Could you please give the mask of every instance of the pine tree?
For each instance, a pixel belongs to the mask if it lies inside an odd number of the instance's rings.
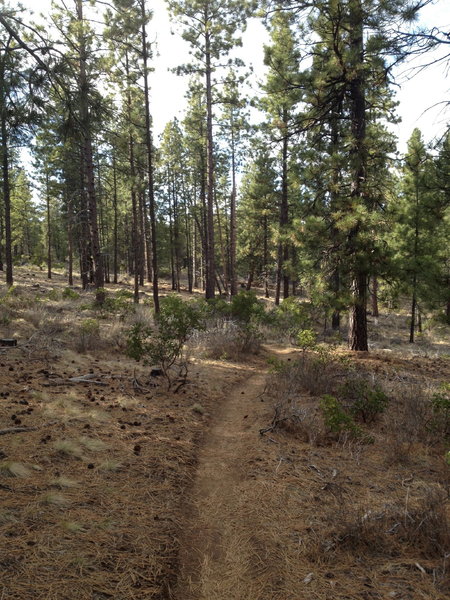
[[[6,270],[6,284],[12,287],[13,281],[12,240],[11,223],[11,186],[10,179],[11,157],[11,146],[23,144],[29,137],[33,127],[37,123],[43,104],[42,97],[46,90],[46,80],[42,71],[42,64],[33,64],[32,57],[25,49],[20,41],[23,34],[18,25],[21,20],[16,18],[22,10],[20,6],[14,9],[8,6],[5,1],[1,0],[0,7],[0,22],[2,26],[0,33],[0,111],[1,161],[3,208],[3,221]],[[10,23],[13,18],[14,26]]]
[[[180,67],[180,72],[201,74],[204,79],[205,111],[206,127],[205,135],[206,145],[206,202],[207,206],[205,235],[206,292],[206,299],[214,298],[216,273],[215,262],[214,218],[214,171],[215,165],[213,135],[213,92],[214,78],[218,68],[226,61],[229,53],[235,46],[240,45],[240,40],[236,35],[236,31],[245,27],[246,19],[250,13],[251,7],[250,3],[234,0],[190,0],[176,1],[168,0],[168,5],[171,12],[183,25],[183,38],[191,44],[194,63]]]
[[[272,44],[265,47],[265,63],[268,67],[267,79],[263,87],[266,97],[260,102],[270,119],[267,126],[272,142],[280,145],[280,166],[281,192],[279,210],[279,232],[275,302],[279,304],[282,287],[284,299],[289,296],[289,282],[288,263],[290,256],[289,232],[288,231],[290,219],[289,210],[290,199],[289,186],[289,172],[292,168],[294,162],[292,138],[293,132],[297,128],[296,113],[302,94],[298,84],[299,64],[300,56],[296,47],[296,42],[293,32],[294,16],[290,13],[277,10],[271,20],[270,27]]]

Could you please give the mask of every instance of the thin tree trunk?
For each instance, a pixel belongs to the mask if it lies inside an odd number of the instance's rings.
[[[47,223],[47,275],[48,279],[52,279],[52,264],[51,245],[52,241],[51,230],[51,215],[50,202],[49,179],[49,175],[47,170],[46,175],[46,201]]]
[[[264,277],[265,297],[269,299],[269,283],[268,260],[268,221],[267,214],[264,214],[263,220],[264,230],[263,252],[264,270]]]
[[[145,234],[144,211],[144,205],[143,192],[140,190],[138,193],[138,242],[139,264],[139,285],[144,287],[145,273]]]
[[[127,118],[130,126],[129,130],[128,141],[129,161],[131,181],[132,222],[132,244],[133,266],[134,285],[133,290],[133,298],[134,304],[139,304],[139,289],[140,263],[139,240],[138,215],[136,193],[136,173],[134,153],[134,139],[131,127],[132,117],[132,106],[131,93],[129,81],[130,76],[129,71],[129,66],[128,53],[126,50],[125,57],[125,70],[127,85],[127,90],[126,94],[127,102]]]
[[[280,212],[280,229],[282,235],[286,235],[286,229],[289,223],[288,190],[288,137],[284,136],[283,140],[282,157],[282,192]],[[285,272],[286,264],[289,259],[289,246],[285,240],[282,244],[282,261],[281,272],[283,279],[283,298],[286,299],[289,295],[289,275]],[[283,118],[286,128],[287,126],[288,113],[284,109]]]
[[[114,255],[113,262],[113,283],[118,284],[118,207],[117,184],[117,179],[116,158],[115,151],[113,151],[113,200],[114,222],[113,242],[114,246],[113,255]]]
[[[153,147],[149,95],[148,72],[148,50],[146,28],[146,21],[145,0],[141,0],[141,5],[142,27],[141,33],[142,37],[142,49],[144,84],[145,123],[145,135],[147,155],[148,190],[151,233],[152,255],[153,287],[153,300],[155,313],[159,313],[158,265],[157,250],[156,221],[156,215],[154,189],[153,158]]]
[[[332,278],[332,287],[335,300],[337,300],[339,295],[340,289],[340,276],[338,264],[335,268]],[[331,326],[334,331],[338,331],[340,328],[341,317],[340,312],[337,308],[333,312],[332,317],[332,321]]]
[[[153,280],[152,269],[152,251],[151,232],[150,225],[148,217],[147,208],[144,193],[143,198],[143,211],[144,227],[145,247],[147,275],[147,282],[151,284]]]
[[[206,118],[207,148],[207,184],[206,188],[207,204],[206,252],[206,299],[213,299],[215,296],[215,254],[214,231],[214,164],[212,110],[211,53],[211,47],[210,34],[208,31],[205,36],[205,67],[206,89]]]
[[[171,193],[172,192],[168,174],[168,194],[169,216],[169,234],[170,256],[171,274],[171,278],[172,290],[177,290],[176,283],[175,267],[174,252],[174,247],[173,224],[173,209]]]
[[[236,185],[236,164],[235,151],[234,128],[233,122],[231,125],[231,151],[232,173],[232,186],[230,206],[230,270],[229,274],[230,282],[230,295],[233,296],[237,294],[236,258],[237,225],[236,220],[236,198],[237,194]]]
[[[179,224],[178,205],[178,201],[177,192],[175,188],[175,181],[172,181],[172,185],[173,211],[173,225],[174,247],[174,258],[175,276],[175,280],[176,290],[180,291],[181,268],[180,261],[180,245]]]
[[[247,291],[250,291],[253,283],[255,270],[255,266],[253,265],[251,265],[250,270],[247,281],[246,288]]]
[[[89,282],[89,257],[88,255],[90,246],[89,239],[88,210],[86,196],[86,192],[84,186],[84,174],[83,170],[82,157],[80,157],[80,209],[80,237],[79,242],[80,264],[80,274],[82,282],[82,287],[84,290],[88,288]]]
[[[216,193],[214,194],[215,200],[216,209],[217,217],[217,221],[219,240],[220,254],[223,266],[224,275],[223,280],[224,293],[228,295],[228,277],[227,260],[224,241],[223,239],[222,222],[220,215],[219,206],[217,201],[217,197]]]
[[[73,286],[73,229],[72,200],[71,195],[69,192],[67,195],[67,224],[68,246],[68,282],[69,286]]]
[[[83,5],[82,0],[76,0],[77,12],[77,17],[80,25],[79,44],[79,80],[80,102],[80,115],[82,135],[82,145],[83,167],[87,196],[87,201],[89,212],[89,220],[91,244],[92,255],[94,263],[93,267],[94,273],[94,283],[96,288],[102,288],[104,285],[104,275],[100,245],[98,223],[96,194],[95,187],[93,157],[91,131],[91,122],[89,106],[89,86],[86,74],[86,67],[87,55],[83,27],[84,23],[83,12]],[[96,300],[102,302],[102,298],[98,296]]]
[[[378,318],[379,316],[378,295],[378,278],[375,274],[372,278],[372,314],[374,318]]]
[[[3,216],[1,211],[0,214],[0,271],[4,271],[3,255],[3,250],[2,252],[4,236],[4,231]]]
[[[12,248],[11,225],[11,204],[10,193],[9,170],[6,121],[6,108],[5,103],[2,103],[1,116],[2,154],[2,175],[3,183],[2,187],[4,207],[5,237],[6,280],[7,287],[13,286],[13,269]],[[3,97],[4,93],[3,66],[2,68],[1,75],[1,97]]]
[[[413,291],[412,296],[411,309],[410,328],[409,343],[415,343],[415,322],[416,318],[417,298],[416,292],[417,280],[416,274],[414,274],[413,279]]]

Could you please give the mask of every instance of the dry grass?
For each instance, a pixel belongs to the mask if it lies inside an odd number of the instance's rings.
[[[261,337],[257,329],[247,328],[227,319],[219,319],[210,323],[205,331],[196,333],[190,343],[197,353],[207,358],[215,360],[226,360],[239,361],[250,355],[255,355],[259,353],[261,349]]]
[[[132,387],[135,367],[140,378],[140,367],[112,351],[120,349],[122,332],[135,318],[150,319],[150,311],[145,307],[119,321],[116,315],[99,319],[99,336],[86,355],[74,351],[78,329],[84,318],[98,319],[94,311],[79,308],[92,300],[92,293],[73,300],[53,299],[40,317],[21,318],[25,309],[34,312],[36,291],[23,287],[8,305],[10,331],[18,334],[19,347],[0,354],[0,388],[11,393],[0,404],[0,419],[11,426],[13,415],[35,431],[2,437],[0,525],[0,550],[3,574],[0,595],[18,600],[103,600],[107,598],[142,600],[171,598],[178,572],[179,541],[186,524],[186,507],[194,480],[198,445],[208,424],[213,421],[233,380],[246,377],[245,364],[194,360],[188,386],[175,398],[156,385],[144,394]],[[446,600],[450,592],[448,491],[450,487],[450,470],[443,460],[445,441],[429,428],[429,395],[440,380],[449,379],[450,363],[434,357],[435,338],[427,359],[382,352],[354,363],[356,371],[368,371],[389,387],[390,405],[383,418],[370,426],[375,442],[370,446],[342,440],[338,445],[328,439],[318,410],[317,395],[334,391],[348,365],[339,359],[328,368],[312,363],[294,366],[291,375],[268,381],[269,390],[277,391],[291,420],[263,437],[257,431],[270,421],[267,396],[255,398],[251,411],[242,416],[238,439],[248,433],[248,444],[234,456],[232,467],[240,476],[220,504],[211,501],[211,514],[216,516],[217,528],[211,533],[223,570],[219,574],[227,594],[219,597],[207,578],[217,567],[214,555],[206,559],[203,572],[207,600],[386,600]],[[108,385],[52,385],[92,371]],[[62,440],[74,444],[80,457],[56,449]],[[212,334],[210,345],[216,356],[223,357],[223,343]],[[57,275],[50,285],[64,289],[66,279]],[[377,345],[386,347],[384,324]],[[34,334],[29,346],[21,345]],[[230,427],[222,441],[229,440]],[[203,414],[192,409],[197,404]]]

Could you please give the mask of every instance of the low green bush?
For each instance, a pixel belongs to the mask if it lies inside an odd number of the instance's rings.
[[[154,316],[155,320],[155,326],[146,326],[141,323],[136,323],[128,333],[127,342],[127,355],[138,361],[143,360],[146,365],[156,366],[160,367],[170,389],[175,379],[186,379],[188,364],[187,357],[183,354],[185,343],[195,330],[203,328],[204,313],[200,305],[194,302],[185,302],[177,296],[169,296],[161,299],[160,304],[160,312]]]
[[[76,300],[80,298],[80,294],[75,291],[71,288],[67,287],[63,290],[62,295],[63,299],[70,300]]]
[[[433,430],[442,433],[444,437],[450,437],[450,384],[444,382],[441,386],[440,390],[434,393],[431,398],[431,402],[433,417],[432,416],[431,426]]]
[[[349,413],[356,419],[368,424],[374,422],[378,416],[385,411],[389,403],[389,399],[383,390],[379,385],[373,384],[365,378],[356,376],[351,378],[349,377],[338,390],[338,395],[341,401],[349,405]]]
[[[326,394],[321,398],[320,405],[326,428],[333,434],[350,433],[353,437],[358,438],[363,434],[360,428],[354,421],[351,415],[347,413],[341,403],[333,396]]]

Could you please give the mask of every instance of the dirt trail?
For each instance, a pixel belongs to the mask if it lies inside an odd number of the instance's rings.
[[[267,407],[261,400],[267,373],[267,364],[262,361],[248,368],[248,375],[244,381],[234,387],[218,409],[210,432],[200,452],[198,469],[187,511],[188,516],[181,542],[180,560],[181,564],[178,585],[172,596],[174,600],[231,600],[240,598],[238,582],[249,582],[251,567],[251,557],[246,555],[240,535],[239,493],[250,477],[241,461],[260,443],[258,430],[267,423]]]

